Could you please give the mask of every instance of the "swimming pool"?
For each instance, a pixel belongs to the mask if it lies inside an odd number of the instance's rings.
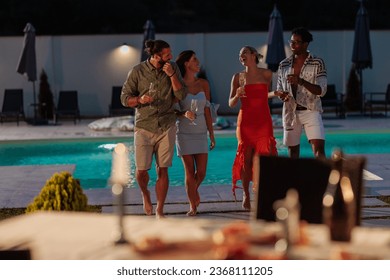
[[[132,138],[125,138],[103,139],[94,139],[60,140],[21,141],[3,142],[0,145],[0,166],[36,165],[45,164],[76,164],[74,177],[79,178],[84,189],[108,187],[107,183],[111,170],[112,150],[117,143],[123,142],[132,150]],[[326,133],[326,153],[328,157],[334,147],[341,147],[346,154],[361,154],[390,153],[390,137],[388,132],[365,133],[361,132],[336,131]],[[231,170],[237,144],[235,134],[218,134],[216,137],[217,147],[209,153],[209,160],[207,174],[203,185],[231,184]],[[170,186],[184,186],[184,172],[181,160],[175,155],[172,167],[169,170]],[[304,136],[302,136],[301,155],[305,157],[312,157],[311,149]],[[275,134],[277,141],[279,155],[287,156],[287,149],[281,144],[282,138],[281,133]],[[155,185],[155,172],[153,168],[150,173],[151,177],[150,185]],[[130,162],[134,167],[134,160],[133,153],[130,153]],[[134,169],[132,169],[132,184],[136,185],[134,178]]]

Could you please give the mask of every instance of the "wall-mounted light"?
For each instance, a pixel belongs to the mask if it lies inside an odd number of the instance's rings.
[[[130,48],[128,44],[127,43],[123,43],[123,44],[120,48],[120,52],[123,54],[127,54],[130,50]]]

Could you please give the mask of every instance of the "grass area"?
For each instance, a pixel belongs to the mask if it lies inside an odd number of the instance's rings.
[[[25,214],[26,208],[1,208],[0,211],[0,221],[5,219]],[[88,208],[88,212],[95,212],[100,213],[102,212],[102,208],[101,206],[93,205],[89,205]]]

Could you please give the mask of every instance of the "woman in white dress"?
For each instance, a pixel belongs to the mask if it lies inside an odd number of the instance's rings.
[[[197,208],[200,203],[200,197],[198,189],[206,175],[208,156],[208,149],[212,150],[215,146],[215,141],[210,108],[210,93],[209,84],[207,80],[195,76],[200,70],[200,63],[194,51],[187,50],[180,53],[176,61],[188,90],[186,98],[178,102],[177,107],[177,129],[176,144],[178,157],[181,157],[185,171],[185,186],[190,205],[190,209],[186,216],[195,216],[197,213]],[[209,146],[207,136],[208,134],[210,139]]]

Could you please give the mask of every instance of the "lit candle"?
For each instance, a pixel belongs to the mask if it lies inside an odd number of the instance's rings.
[[[128,150],[124,144],[122,143],[118,143],[113,152],[112,168],[110,181],[111,185],[118,184],[124,186],[125,186],[129,183],[130,175],[129,177],[130,171],[130,169],[128,155]]]
[[[123,143],[119,143],[114,149],[113,154],[112,169],[111,173],[110,182],[112,186],[112,192],[115,197],[117,206],[117,212],[119,220],[118,223],[117,235],[115,239],[115,244],[124,244],[128,243],[125,237],[123,221],[124,211],[124,187],[129,183],[130,177],[130,164],[128,156],[128,150]]]

